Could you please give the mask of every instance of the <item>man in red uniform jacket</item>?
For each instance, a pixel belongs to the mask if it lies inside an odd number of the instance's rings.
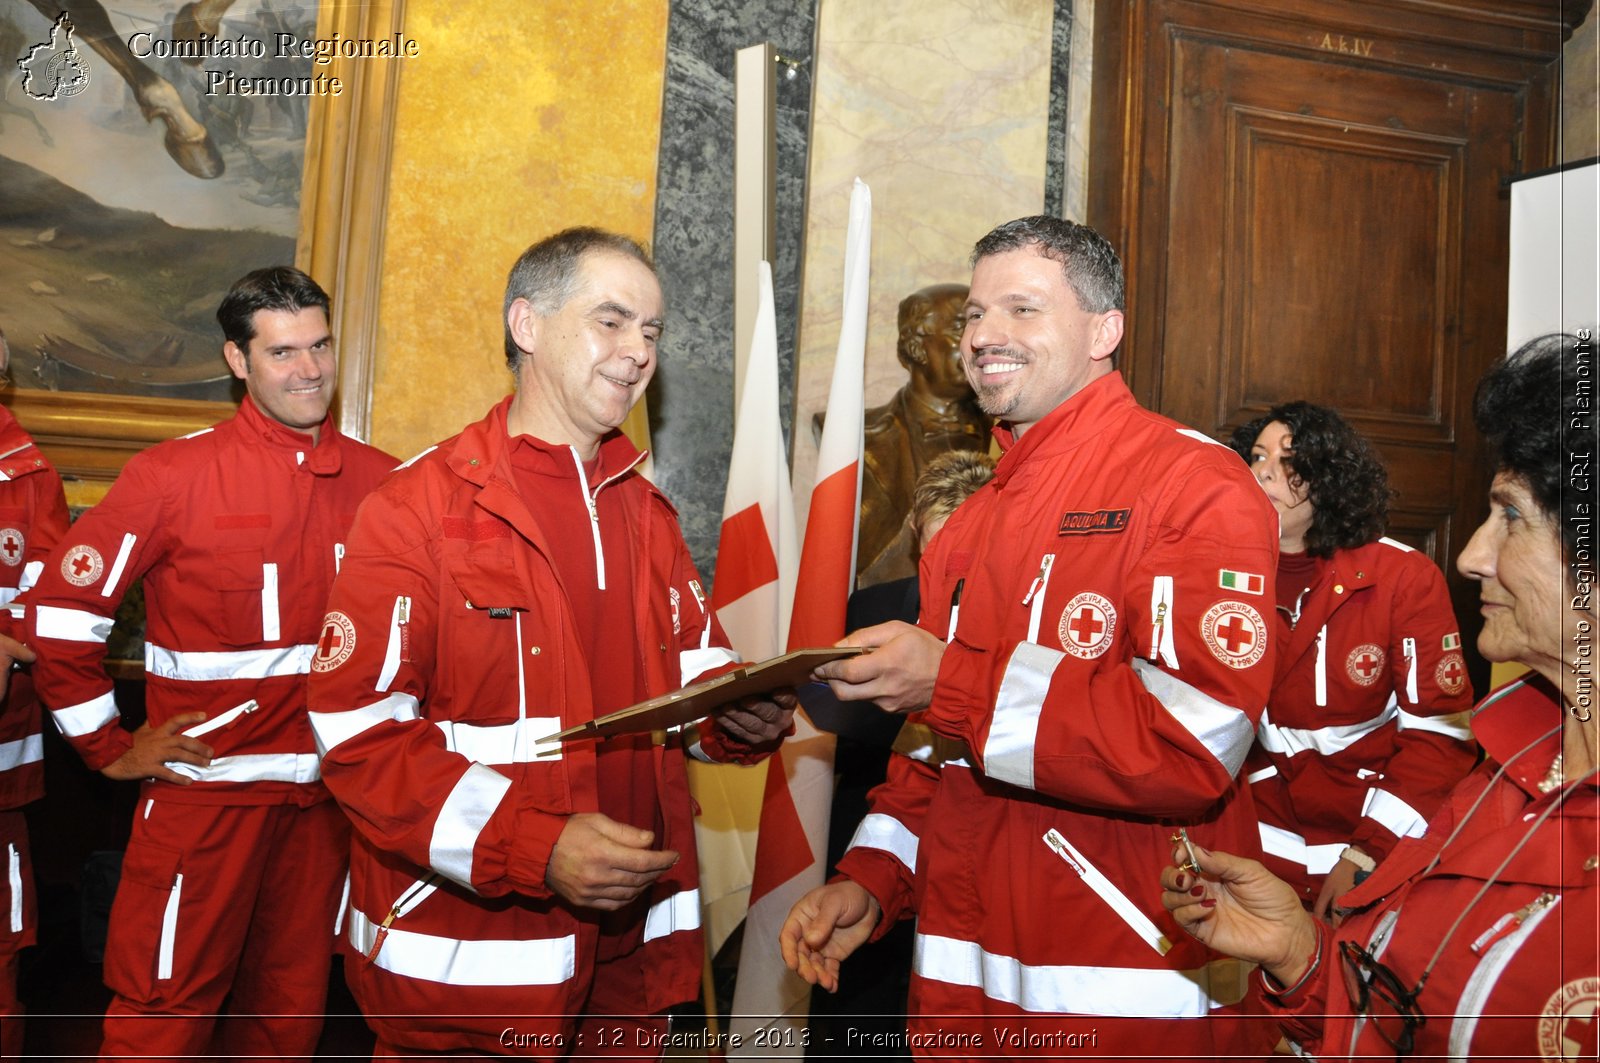
[[[103,975],[115,994],[105,1017],[103,1057],[177,1058],[216,1053],[289,1059],[310,1057],[318,1040],[348,845],[348,825],[323,786],[305,706],[305,684],[330,587],[356,507],[394,464],[389,455],[340,434],[327,415],[337,377],[326,293],[301,271],[282,267],[254,271],[234,284],[218,308],[226,361],[248,392],[236,418],[135,455],[101,503],[81,517],[49,559],[30,598],[36,682],[57,726],[90,767],[116,780],[144,780],[110,922]],[[147,723],[132,733],[124,729],[102,661],[116,606],[131,583],[142,579],[147,610],[145,653]]]
[[[1061,219],[1033,216],[1001,226],[977,244],[962,347],[966,371],[1006,450],[992,479],[956,511],[922,557],[920,623],[871,626],[845,640],[875,651],[819,670],[841,698],[870,699],[892,711],[916,710],[947,748],[923,760],[897,755],[839,869],[843,877],[800,900],[781,933],[786,960],[809,981],[835,986],[841,959],[904,915],[917,915],[909,1046],[917,1056],[1118,1056],[1158,1051],[1166,1058],[1243,1058],[1270,1047],[1269,1031],[1250,1032],[1228,1016],[1245,993],[1247,969],[1186,939],[1148,888],[1149,868],[1168,858],[1178,826],[1201,842],[1257,847],[1253,809],[1236,779],[1267,697],[1276,521],[1258,488],[1227,447],[1139,407],[1111,363],[1123,331],[1121,262],[1099,234]]]
[[[745,762],[766,754],[789,728],[793,695],[732,707],[680,734],[549,743],[555,732],[670,690],[735,660],[711,613],[669,502],[635,469],[643,457],[618,430],[654,374],[664,307],[654,267],[634,240],[593,229],[572,229],[533,244],[512,268],[505,297],[505,350],[517,390],[479,422],[412,459],[361,507],[310,676],[310,707],[327,783],[356,825],[345,966],[354,994],[378,1036],[377,1057],[456,1052],[554,1058],[615,1054],[654,1059],[665,1047],[665,1008],[696,996],[703,954],[691,803],[684,755]]]
[[[28,672],[8,677],[0,671],[0,830],[0,973],[0,1058],[19,1056],[22,1051],[22,1009],[16,995],[19,950],[35,942],[37,912],[23,806],[42,797],[44,789],[43,748],[39,707]],[[65,532],[69,519],[60,476],[8,410],[0,406],[0,603],[11,607],[8,628],[21,626],[23,607],[13,601],[36,581],[48,554]],[[7,369],[10,351],[0,333],[0,375]]]

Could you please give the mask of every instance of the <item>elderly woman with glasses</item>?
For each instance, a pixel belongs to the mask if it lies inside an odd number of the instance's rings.
[[[1295,890],[1253,861],[1175,841],[1175,865],[1162,871],[1163,904],[1187,931],[1213,948],[1260,964],[1266,998],[1291,1040],[1318,1057],[1595,1058],[1600,999],[1600,787],[1595,672],[1600,623],[1593,599],[1596,504],[1596,353],[1588,333],[1535,339],[1495,367],[1478,387],[1474,418],[1498,453],[1488,516],[1458,560],[1462,574],[1479,581],[1484,625],[1477,646],[1491,660],[1521,662],[1532,674],[1492,693],[1477,709],[1472,727],[1488,758],[1447,797],[1421,837],[1403,839],[1367,879],[1342,897],[1347,916],[1335,931],[1304,909]]]

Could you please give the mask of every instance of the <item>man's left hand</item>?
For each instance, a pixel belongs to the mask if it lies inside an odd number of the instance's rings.
[[[718,711],[715,717],[717,723],[729,736],[751,745],[763,745],[783,737],[789,729],[798,700],[791,689],[770,692],[765,698],[747,697]]]
[[[31,663],[36,659],[36,655],[28,646],[4,635],[0,635],[0,696],[4,695],[8,687],[9,675],[13,663]]]

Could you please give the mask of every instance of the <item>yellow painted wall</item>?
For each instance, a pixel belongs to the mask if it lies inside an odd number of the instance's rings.
[[[652,229],[668,15],[668,0],[546,0],[525,5],[478,0],[406,0],[405,33],[419,42],[419,57],[407,60],[400,83],[386,223],[372,415],[372,443],[405,458],[477,419],[512,386],[503,355],[501,303],[507,271],[522,250],[540,237],[573,225],[594,224],[649,241]]]

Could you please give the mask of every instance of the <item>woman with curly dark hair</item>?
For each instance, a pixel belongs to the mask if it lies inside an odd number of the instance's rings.
[[[1296,889],[1305,905],[1321,916],[1403,837],[1419,835],[1441,800],[1472,766],[1476,751],[1466,720],[1472,701],[1455,618],[1441,571],[1424,555],[1384,535],[1391,495],[1386,469],[1372,447],[1334,410],[1300,401],[1281,405],[1237,429],[1229,443],[1244,457],[1280,516],[1280,557],[1276,583],[1278,654],[1273,688],[1245,772],[1257,805],[1267,866]]]

